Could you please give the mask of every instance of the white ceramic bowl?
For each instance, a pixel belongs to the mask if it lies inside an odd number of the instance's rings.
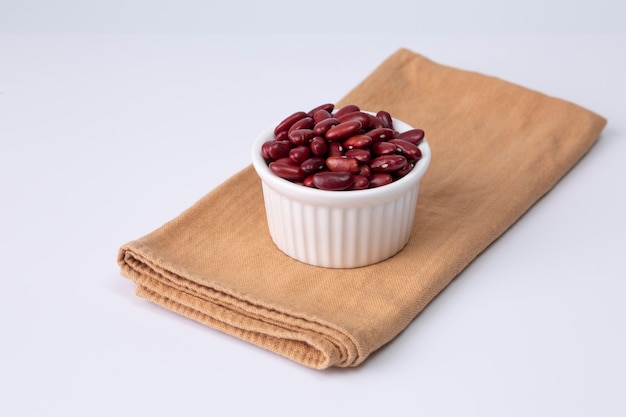
[[[425,138],[419,146],[423,156],[407,175],[387,185],[371,189],[343,191],[329,191],[306,187],[281,178],[271,172],[261,153],[261,147],[264,142],[274,139],[273,127],[264,131],[254,142],[252,150],[252,163],[262,183],[269,232],[276,246],[287,255],[306,264],[331,268],[352,268],[370,265],[387,259],[402,250],[409,240],[413,225],[420,181],[428,168],[431,158],[431,150]],[[412,129],[410,125],[393,118],[395,129],[401,132]]]

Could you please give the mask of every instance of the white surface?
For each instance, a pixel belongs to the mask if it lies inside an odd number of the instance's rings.
[[[624,180],[626,173],[625,51],[624,2],[502,2],[416,3],[381,24],[385,4],[338,6],[325,15],[323,7],[291,12],[320,22],[318,26],[297,24],[266,3],[248,15],[240,5],[213,6],[187,2],[181,7],[160,3],[72,2],[0,2],[0,260],[3,271],[0,310],[0,416],[13,416],[318,415],[532,416],[626,416],[626,302],[626,234]],[[119,246],[162,225],[249,162],[249,146],[260,130],[294,109],[339,99],[399,47],[407,47],[442,63],[489,74],[578,103],[610,119],[598,144],[552,191],[460,275],[401,335],[357,368],[314,371],[166,311],[135,296],[133,283],[120,277],[115,258]]]

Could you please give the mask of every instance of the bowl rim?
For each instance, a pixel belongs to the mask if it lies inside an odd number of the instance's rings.
[[[417,185],[425,173],[431,162],[431,149],[426,137],[418,146],[422,153],[421,159],[417,161],[414,168],[405,176],[389,184],[379,187],[360,190],[346,190],[338,191],[324,190],[303,186],[282,178],[271,172],[261,152],[261,147],[263,143],[274,139],[274,126],[266,129],[255,139],[251,150],[252,164],[264,184],[281,193],[297,200],[310,202],[318,205],[325,204],[335,206],[360,204],[373,202],[378,203],[395,199]],[[413,129],[411,125],[393,117],[394,127],[401,132]]]

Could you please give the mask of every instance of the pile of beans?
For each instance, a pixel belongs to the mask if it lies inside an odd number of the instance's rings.
[[[268,164],[269,168],[275,175],[304,186],[334,191],[345,190],[359,190],[384,186],[404,176],[411,171],[422,155],[418,146],[424,137],[424,130],[414,129],[400,133],[394,129],[392,116],[386,111],[380,110],[374,115],[360,110],[357,105],[349,104],[335,110],[335,104],[327,103],[316,107],[308,112],[298,111],[281,121],[274,129],[274,140],[266,141],[262,146],[262,154]]]

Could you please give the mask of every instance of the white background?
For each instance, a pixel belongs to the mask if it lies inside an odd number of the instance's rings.
[[[204,416],[208,415],[337,416],[626,416],[626,367],[626,196],[626,104],[626,1],[504,1],[271,2],[0,1],[0,335],[0,416]],[[134,284],[120,276],[115,260],[118,247],[157,228],[249,163],[249,147],[256,134],[291,112],[338,100],[399,47],[407,47],[440,63],[493,75],[579,104],[608,118],[608,125],[592,151],[551,191],[445,289],[407,329],[358,368],[315,371],[181,317],[134,296]]]

